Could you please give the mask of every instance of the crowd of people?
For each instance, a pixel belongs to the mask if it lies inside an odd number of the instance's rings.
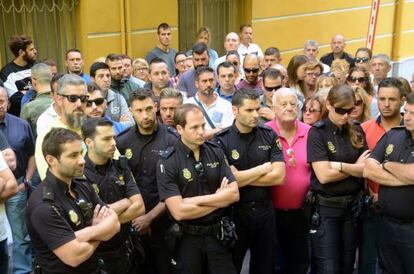
[[[280,51],[275,46],[264,49],[253,43],[252,25],[241,25],[239,33],[231,32],[224,39],[225,56],[210,48],[211,33],[208,27],[199,28],[193,48],[178,52],[171,47],[172,37],[171,27],[165,22],[157,27],[158,44],[143,58],[134,59],[124,54],[112,53],[96,59],[87,72],[80,49],[69,49],[65,57],[66,72],[59,72],[55,62],[49,59],[38,60],[34,40],[25,34],[10,37],[9,47],[15,58],[0,70],[0,247],[0,273],[50,273],[226,273],[240,273],[248,250],[250,250],[249,273],[305,274],[310,273],[333,274],[414,273],[414,168],[414,74],[411,83],[402,77],[388,77],[392,63],[386,54],[373,54],[369,48],[359,48],[354,56],[345,52],[346,40],[340,33],[332,37],[330,53],[318,58],[318,43],[312,39],[305,42],[302,54],[293,56],[286,67],[282,66]],[[7,221],[10,225],[12,240],[12,265],[9,265]]]

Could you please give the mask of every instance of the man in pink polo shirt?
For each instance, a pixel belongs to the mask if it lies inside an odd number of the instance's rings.
[[[277,267],[284,269],[279,273],[291,273],[306,274],[309,266],[308,227],[308,220],[306,220],[302,206],[310,184],[311,173],[309,164],[307,162],[307,139],[310,126],[297,120],[298,104],[298,100],[294,90],[287,88],[282,88],[273,94],[273,109],[275,113],[275,119],[268,122],[264,125],[270,126],[278,135],[282,146],[286,168],[285,182],[282,186],[273,186],[273,205],[275,210],[277,233],[280,254],[278,254],[277,259],[283,258],[283,262],[278,261]]]
[[[368,148],[372,151],[377,143],[386,132],[393,128],[403,124],[403,122],[400,110],[404,103],[404,91],[401,82],[396,78],[386,78],[379,83],[377,97],[378,107],[380,114],[378,117],[364,122],[361,126],[365,132]],[[379,222],[379,215],[376,211],[371,210],[369,215],[364,217],[362,225],[362,235],[359,250],[359,273],[376,273],[377,263],[377,238]],[[378,184],[372,181],[368,180],[368,185],[373,203],[377,203],[379,187]]]

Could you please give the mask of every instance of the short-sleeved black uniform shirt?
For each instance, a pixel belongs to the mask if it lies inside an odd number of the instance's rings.
[[[364,134],[360,126],[356,126],[356,128],[364,142],[364,146],[359,149],[353,146],[350,139],[347,131],[339,129],[333,122],[328,119],[317,122],[311,129],[310,129],[307,142],[307,158],[309,163],[321,161],[335,161],[347,163],[355,163],[359,157],[367,148]],[[327,184],[322,184],[321,185],[312,167],[311,172],[311,190],[316,193],[329,197],[352,195],[357,193],[364,188],[363,179],[356,177],[350,176],[342,180],[335,182],[331,182]]]
[[[95,165],[86,154],[85,159],[85,168],[84,173],[88,182],[90,183],[102,201],[108,204],[114,203],[124,198],[129,198],[132,196],[140,193],[130,170],[128,166],[123,168],[119,160],[110,160],[104,165]],[[121,225],[121,231],[108,241],[102,242],[98,247],[97,251],[112,251],[121,247],[124,243],[128,236],[128,232],[130,224],[126,223]]]
[[[245,134],[240,132],[233,122],[233,125],[217,133],[214,140],[224,151],[230,165],[234,165],[239,170],[246,170],[257,166],[267,162],[284,162],[283,154],[278,136],[271,128],[264,125],[260,125],[252,130],[250,133]],[[249,186],[250,185],[240,188],[240,202],[257,202],[272,199],[271,187],[263,187]]]
[[[26,216],[26,220],[28,229],[37,258],[43,272],[41,273],[93,273],[98,267],[98,263],[97,259],[94,255],[77,267],[74,268],[63,263],[52,251],[76,238],[74,232],[82,229],[90,225],[82,213],[81,207],[76,204],[81,200],[89,203],[92,211],[91,217],[93,217],[93,210],[97,204],[105,205],[96,194],[92,187],[84,179],[72,179],[71,190],[77,195],[75,200],[69,193],[68,185],[54,176],[50,171],[47,171],[46,178],[31,195],[27,205]]]
[[[404,127],[398,127],[392,129],[384,135],[377,144],[370,156],[381,163],[385,161],[404,163],[414,163],[414,141],[409,131]],[[414,220],[414,185],[394,187],[385,186],[381,185],[379,189],[379,194],[378,199],[381,210],[381,212],[392,217],[405,220]]]
[[[235,181],[235,178],[231,171],[223,152],[216,144],[206,142],[200,146],[200,156],[199,161],[196,161],[192,151],[180,140],[163,155],[158,164],[157,173],[157,179],[160,198],[163,202],[168,198],[175,196],[190,197],[206,195],[215,193],[220,186],[223,178],[226,176],[230,183]],[[218,221],[223,213],[223,209],[218,209],[213,212],[203,217],[192,220],[183,221],[190,224],[200,225],[211,224]]]
[[[129,129],[116,137],[117,147],[121,154],[126,156],[128,160],[128,164],[131,169],[144,200],[146,212],[151,210],[160,202],[156,180],[156,165],[162,153],[170,146],[174,145],[178,138],[178,136],[174,128],[168,127],[158,123],[153,134],[149,135],[142,135],[136,126]]]

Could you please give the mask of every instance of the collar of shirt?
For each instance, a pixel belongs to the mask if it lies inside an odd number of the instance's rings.
[[[7,128],[8,121],[9,119],[9,115],[10,115],[9,113],[5,113],[5,117],[4,117],[3,121],[0,121],[0,125],[5,128]]]
[[[346,130],[342,128],[340,128],[342,129],[338,128],[329,118],[325,120],[326,125],[330,132],[331,132],[335,135],[342,135],[346,133]]]
[[[41,97],[50,97],[50,95],[51,91],[45,91],[47,92],[43,92],[39,94],[36,94],[38,95],[34,98],[37,99]]]
[[[190,156],[194,158],[194,156],[193,151],[182,142],[181,137],[177,143],[176,141],[176,148],[180,151],[186,152],[185,153],[186,158],[190,158]],[[199,160],[203,159],[202,158],[202,152],[204,149],[205,144],[203,143],[204,144],[200,145],[200,155]]]
[[[382,127],[381,122],[381,115],[378,115],[378,116],[375,121],[378,125]],[[403,114],[402,113],[399,125],[402,126],[404,126]]]
[[[241,135],[248,136],[246,135],[251,135],[255,134],[257,130],[257,126],[252,129],[253,130],[247,133],[241,133],[237,127],[235,123],[235,120],[230,128],[230,130],[234,131],[236,134]]]
[[[307,128],[304,123],[303,123],[298,120],[296,120],[295,123],[296,127],[296,131],[292,142],[293,144],[299,137],[303,137],[305,136],[307,132]],[[281,136],[279,127],[275,120],[273,120],[269,122],[264,125],[269,124],[270,127],[272,127],[280,138],[284,138],[285,137]]]
[[[221,87],[219,85],[215,90],[215,91],[221,98],[226,99],[232,99],[233,96],[236,90],[236,86],[234,86],[234,90],[232,94],[228,95],[223,94],[221,91]]]
[[[105,164],[101,165],[97,165],[93,162],[92,161],[89,157],[88,153],[86,153],[85,157],[84,155],[85,163],[85,169],[87,168],[91,170],[95,170],[99,173],[103,175],[107,174],[106,173],[106,172],[110,166],[111,159],[108,160]]]
[[[135,131],[137,135],[142,136],[151,136],[155,135],[158,131],[160,126],[158,122],[155,122],[155,126],[152,134],[148,135],[144,135],[139,132],[139,130],[138,125],[135,125]]]
[[[115,100],[115,92],[113,90],[109,89],[106,97],[108,104]]]
[[[49,169],[48,169],[46,173],[46,177],[45,179],[47,183],[48,183],[54,188],[58,191],[65,194],[66,195],[70,195],[69,192],[69,188],[68,184],[64,182],[51,173]],[[74,189],[76,186],[76,181],[72,179],[71,184],[71,190],[75,190]]]
[[[198,92],[195,95],[196,99],[201,103],[206,110],[206,111],[214,107],[217,103],[220,97],[217,92],[216,94],[215,92],[216,98],[216,100],[209,106],[207,106],[204,102],[199,99]]]

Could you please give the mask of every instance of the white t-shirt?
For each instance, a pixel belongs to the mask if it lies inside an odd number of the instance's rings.
[[[2,241],[6,239],[7,237],[6,218],[5,207],[4,203],[0,203],[0,241]],[[8,166],[4,159],[2,154],[0,152],[0,171],[2,171],[8,168]]]
[[[241,66],[243,65],[245,56],[248,54],[254,54],[258,56],[258,57],[262,57],[263,55],[263,53],[261,49],[257,44],[251,43],[250,43],[247,48],[245,45],[241,44],[240,45],[238,49],[238,52],[240,56],[240,60]]]
[[[210,118],[216,128],[225,128],[231,126],[234,120],[234,116],[232,111],[232,107],[231,103],[226,100],[222,98],[216,93],[217,98],[215,102],[209,106],[205,105],[204,103],[200,101],[197,93],[195,96],[190,98],[185,101],[185,103],[190,103],[198,106],[197,102],[195,101],[195,97],[200,102]],[[205,118],[206,125],[205,126],[205,130],[211,130],[212,128],[208,122]]]

